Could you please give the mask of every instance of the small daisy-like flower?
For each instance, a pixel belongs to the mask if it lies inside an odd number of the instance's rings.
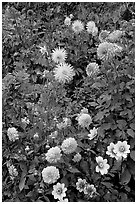
[[[56,202],[69,202],[68,199],[69,198],[65,198],[63,199],[62,199]]]
[[[30,122],[28,118],[26,117],[24,118],[22,118],[21,121],[23,123],[29,124]]]
[[[108,173],[108,170],[110,166],[111,165],[107,164],[107,159],[103,159],[101,156],[97,156],[99,157],[96,157],[96,161],[98,164],[96,167],[96,172],[99,172],[103,175]]]
[[[105,60],[109,60],[113,58],[117,53],[122,51],[122,47],[121,47],[114,43],[104,42],[100,44],[99,45],[97,49],[97,54],[100,59]]]
[[[99,35],[99,39],[102,43],[103,42],[107,40],[110,33],[110,31],[104,30],[103,29]]]
[[[25,149],[25,151],[29,151],[30,149],[31,148],[27,145]]]
[[[75,138],[70,138],[72,137],[65,139],[62,144],[61,147],[63,151],[65,154],[69,154],[75,152],[76,149],[78,144],[77,145],[77,140],[76,142]]]
[[[120,157],[127,158],[127,154],[130,153],[130,148],[129,150],[130,146],[130,145],[127,144],[127,141],[122,141],[124,142],[118,141],[116,145],[115,146],[113,151],[115,152],[118,157]]]
[[[84,179],[79,178],[77,183],[76,184],[76,188],[79,192],[83,192],[85,187],[86,187],[87,183],[88,182]]]
[[[92,185],[88,184],[87,184],[84,189],[84,194],[85,194],[91,197],[91,199],[96,192],[96,187],[95,189],[94,185],[90,184]]]
[[[71,18],[67,17],[66,17],[64,21],[64,24],[67,26],[71,25]]]
[[[60,184],[62,183],[57,183],[57,184],[53,186],[53,188],[52,195],[53,195],[55,199],[63,200],[63,197],[67,196],[66,195],[65,191],[67,191],[67,188],[65,188],[65,184],[64,183]]]
[[[97,27],[93,28],[92,35],[92,36],[96,36],[98,33],[98,28]]]
[[[35,133],[33,137],[34,139],[38,139],[39,137],[38,133]]]
[[[95,76],[98,72],[99,74],[99,67],[97,63],[89,63],[86,68],[86,72],[89,77],[91,76]]]
[[[67,53],[65,49],[63,48],[55,48],[57,49],[53,50],[52,55],[52,60],[56,63],[64,63],[66,59],[67,55]]]
[[[37,46],[40,48],[40,52],[44,55],[45,53],[49,54],[48,53],[46,45],[42,46]]]
[[[77,34],[81,33],[84,29],[84,24],[79,20],[75,20],[72,25],[72,30]]]
[[[91,140],[98,135],[97,134],[98,129],[94,127],[91,131],[90,129],[90,134],[88,134],[88,136],[89,138],[87,139]]]
[[[77,118],[78,122],[78,123],[81,127],[86,128],[84,127],[89,128],[90,123],[91,125],[92,120],[90,115],[85,113],[80,114]]]
[[[82,157],[81,158],[81,154],[77,153],[72,160],[75,162],[79,162],[80,161]]]
[[[56,182],[60,177],[59,171],[56,167],[52,166],[49,166],[45,168],[42,170],[42,176],[45,183],[51,184]]]
[[[7,133],[7,134],[9,138],[9,140],[14,142],[14,141],[19,139],[18,130],[17,132],[16,128],[12,127],[13,128],[8,128]]]
[[[57,65],[58,66],[54,69],[54,73],[55,79],[61,83],[70,82],[73,78],[75,74],[74,70],[72,66],[66,63],[64,63]]]
[[[123,34],[123,31],[117,30],[113,31],[113,32],[109,34],[108,39],[110,42],[115,42],[119,41]]]
[[[94,21],[89,21],[86,26],[87,30],[88,33],[92,33],[94,29],[96,26]]]
[[[55,163],[60,160],[61,156],[62,156],[60,148],[56,146],[57,147],[54,147],[50,148],[46,154],[46,160],[50,163]]]
[[[113,158],[117,159],[115,160],[120,160],[121,158],[122,157],[118,157],[116,153],[114,152],[115,144],[114,143],[110,143],[110,144],[107,148],[106,154]]]

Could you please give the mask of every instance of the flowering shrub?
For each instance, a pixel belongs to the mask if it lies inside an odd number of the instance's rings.
[[[133,2],[53,2],[3,2],[2,15],[2,101],[3,110],[2,115],[2,121],[3,181],[3,202],[135,202],[135,108],[135,45],[135,6]]]

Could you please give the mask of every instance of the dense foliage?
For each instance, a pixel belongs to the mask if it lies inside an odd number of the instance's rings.
[[[83,3],[76,2],[56,3],[49,2],[45,3],[33,3],[17,2],[15,3],[3,3],[2,16],[3,23],[2,54],[3,112],[3,135],[2,139],[3,155],[3,201],[10,202],[58,202],[53,195],[53,187],[57,183],[51,184],[44,182],[42,175],[43,169],[49,166],[55,166],[59,171],[60,177],[57,182],[65,184],[66,192],[66,196],[69,202],[133,202],[135,198],[135,132],[134,122],[135,102],[135,90],[134,86],[135,78],[135,55],[135,18],[134,3],[121,2],[109,3],[92,3],[87,2]],[[112,32],[118,29],[124,33],[116,44],[123,50],[111,59],[103,60],[99,59],[97,53],[97,49],[100,43],[99,35],[103,29]],[[60,47],[67,51],[67,57],[66,62],[74,68],[75,75],[71,81],[67,83],[60,83],[55,79],[53,71],[56,65],[51,56],[54,49]],[[77,143],[76,150],[69,154],[62,153],[61,160],[51,164],[45,156],[49,149],[57,146],[63,149],[63,142],[68,138],[74,138]],[[79,20],[86,25],[88,21],[94,21],[98,30],[98,34],[94,36],[90,34],[85,30],[79,34],[75,34],[70,26],[64,25],[64,19],[71,14],[73,15],[71,21]],[[130,148],[130,153],[126,155],[128,157],[117,160],[106,154],[107,148],[111,142],[115,144],[119,141],[126,141]],[[96,192],[94,196],[88,196],[88,194],[79,191],[76,184],[80,178],[85,180],[96,188]],[[102,175],[101,173],[96,171],[97,162],[96,158],[100,156],[104,158],[110,166],[107,173]],[[81,126],[78,117],[83,109],[92,118],[92,122],[85,128]],[[99,64],[99,72],[94,76],[87,76],[86,67],[91,62]],[[8,130],[13,127],[18,139],[10,139]],[[93,128],[97,128],[97,134],[94,138],[89,139],[88,135]],[[78,160],[74,158],[76,154],[81,155]],[[45,47],[45,51],[42,52],[40,47]],[[13,173],[9,170],[13,166]],[[67,126],[64,121],[67,119]]]

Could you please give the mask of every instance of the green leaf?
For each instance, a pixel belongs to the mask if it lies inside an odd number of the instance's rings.
[[[135,151],[131,151],[130,156],[135,162]]]
[[[101,184],[105,186],[109,189],[113,187],[113,184],[108,182],[102,182]]]
[[[124,172],[122,174],[120,179],[120,183],[121,185],[125,185],[129,183],[131,178],[131,175],[128,169],[126,168]]]
[[[26,177],[26,173],[25,175],[23,171],[22,173],[20,181],[19,186],[20,191],[22,191],[25,185]]]
[[[74,173],[80,173],[80,172],[77,168],[73,167],[71,167],[67,169],[69,172]]]
[[[133,130],[131,129],[127,129],[127,131],[128,135],[129,135],[134,138],[135,134]]]

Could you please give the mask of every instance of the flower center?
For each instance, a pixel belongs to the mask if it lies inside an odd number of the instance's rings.
[[[98,164],[100,168],[103,168],[104,166],[103,162],[101,162]]]
[[[125,151],[125,147],[123,146],[122,145],[119,149],[120,152],[124,152]]]
[[[60,194],[58,195],[62,194],[62,188],[58,188],[60,189],[57,189],[57,194]]]

